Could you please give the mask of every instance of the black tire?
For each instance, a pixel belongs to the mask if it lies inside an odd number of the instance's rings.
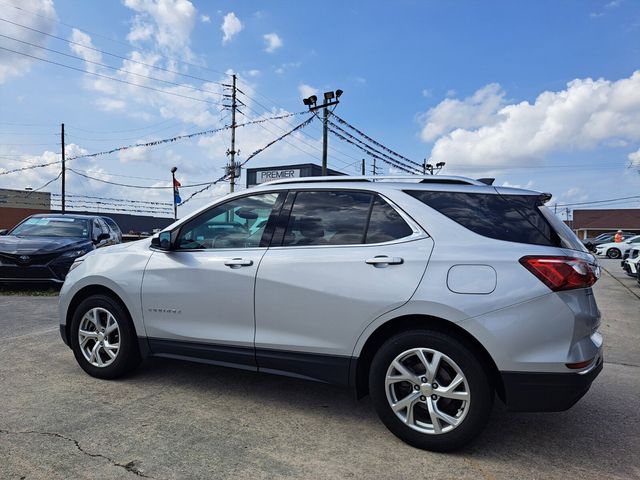
[[[449,334],[434,330],[412,330],[395,335],[382,345],[374,357],[370,368],[369,381],[370,393],[374,407],[381,420],[393,434],[408,444],[421,449],[444,452],[458,449],[471,441],[481,433],[487,422],[493,405],[494,391],[486,368],[471,346]],[[416,348],[427,348],[443,353],[456,363],[466,378],[471,399],[462,422],[452,430],[445,433],[435,434],[423,433],[408,426],[394,413],[388,401],[385,380],[391,362],[404,352]]]
[[[141,360],[137,338],[131,319],[127,311],[117,300],[110,296],[100,294],[90,296],[80,303],[73,314],[70,329],[70,341],[75,358],[82,369],[91,376],[103,379],[115,379],[131,372],[138,366]],[[82,319],[92,308],[100,308],[108,311],[116,320],[119,330],[119,348],[115,358],[112,363],[103,367],[95,366],[82,354],[78,333]]]
[[[615,248],[609,248],[606,253],[606,256],[611,259],[616,259],[621,257],[621,252],[619,249]]]

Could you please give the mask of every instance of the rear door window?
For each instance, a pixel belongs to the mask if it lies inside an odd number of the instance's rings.
[[[349,191],[299,191],[296,195],[289,218],[283,241],[283,246],[340,245],[364,244],[366,226],[373,198],[372,194],[368,193]]]

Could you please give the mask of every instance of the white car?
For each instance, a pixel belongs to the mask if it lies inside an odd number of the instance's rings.
[[[632,248],[629,254],[629,257],[622,262],[622,266],[627,274],[634,277],[639,275],[637,274],[640,270],[640,245]]]
[[[626,253],[636,244],[640,244],[640,235],[638,235],[621,242],[612,242],[599,245],[596,248],[596,254],[600,256],[607,256],[608,258],[615,259],[621,258]]]

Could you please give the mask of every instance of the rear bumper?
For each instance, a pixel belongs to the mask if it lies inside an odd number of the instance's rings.
[[[564,411],[571,407],[587,393],[593,381],[603,369],[603,359],[600,355],[594,365],[584,372],[578,373],[541,373],[519,372],[501,372],[504,387],[505,403],[509,410],[525,412],[543,412]]]

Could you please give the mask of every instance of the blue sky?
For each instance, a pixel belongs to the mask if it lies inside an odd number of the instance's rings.
[[[447,163],[442,173],[497,177],[497,183],[550,191],[561,205],[640,194],[640,4],[631,0],[520,2],[431,1],[363,2],[199,2],[159,0],[91,1],[0,0],[1,18],[72,41],[75,45],[0,20],[1,46],[79,69],[116,77],[163,91],[159,92],[96,77],[0,49],[0,171],[57,160],[59,123],[67,124],[67,154],[71,156],[218,127],[228,123],[227,112],[220,110],[220,83],[229,82],[228,72],[237,72],[247,105],[239,122],[303,110],[302,95],[340,88],[345,92],[336,113],[383,144],[420,163],[426,157]],[[224,131],[214,136],[76,161],[71,167],[102,180],[152,186],[164,185],[171,166],[178,165],[178,178],[185,184],[209,181],[222,176],[230,134]],[[320,162],[320,125],[316,123],[255,157],[247,166]],[[68,179],[70,193],[170,202],[170,191],[125,188],[93,181],[70,172]],[[300,116],[239,129],[238,140],[241,160],[304,118]],[[35,188],[56,177],[59,167],[53,165],[0,177],[0,187]],[[362,152],[332,136],[329,166],[354,174]],[[180,211],[184,213],[226,192],[228,185],[218,185],[197,197]],[[122,73],[122,69],[184,85],[179,87]],[[18,42],[14,38],[81,58],[71,58]],[[637,199],[602,206],[639,207]],[[108,53],[158,67],[129,63]],[[167,90],[200,100],[196,101],[167,94]],[[119,71],[85,62],[107,63]],[[46,188],[58,192],[58,179]],[[81,47],[88,44],[103,53]]]

